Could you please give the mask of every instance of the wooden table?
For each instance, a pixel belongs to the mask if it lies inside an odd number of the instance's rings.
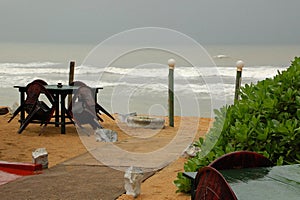
[[[224,170],[219,171],[223,176],[230,186],[234,192],[238,199],[245,200],[260,200],[265,199],[280,200],[284,199],[295,200],[300,200],[300,164],[295,164],[293,165],[289,165],[269,167],[240,169]],[[193,184],[193,182],[198,172],[184,172],[183,174],[187,177],[191,179]]]
[[[65,104],[67,95],[72,94],[80,87],[78,86],[74,86],[64,85],[61,87],[57,87],[57,85],[45,85],[44,87],[52,94],[53,94],[56,106],[55,115],[55,121],[54,123],[56,127],[61,126],[61,134],[65,134],[66,130],[65,125],[69,124],[74,122],[66,122],[66,106]],[[25,100],[25,98],[26,86],[14,86],[14,88],[18,88],[20,93],[20,106]],[[20,119],[21,124],[22,122],[25,118],[25,111],[21,109]],[[96,87],[91,89],[95,90],[95,94],[97,94],[100,89],[104,89],[101,87]],[[48,122],[51,124],[54,122]]]

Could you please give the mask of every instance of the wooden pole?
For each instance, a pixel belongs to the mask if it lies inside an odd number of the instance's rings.
[[[235,99],[233,100],[238,101],[239,99],[239,94],[241,85],[242,73],[242,69],[244,66],[244,62],[240,60],[239,61],[238,60],[236,64],[237,70],[236,78],[235,93]]]
[[[69,79],[69,86],[74,80],[74,73],[75,65],[75,61],[71,61],[70,64]],[[69,106],[72,100],[72,95],[68,95],[68,104]]]
[[[75,61],[71,61],[70,64],[69,79],[69,84],[71,84],[74,80],[74,75]]]
[[[174,59],[170,59],[168,60],[169,70],[169,77],[168,75],[169,83],[169,88],[168,92],[169,98],[169,126],[174,127],[174,71],[175,61]]]

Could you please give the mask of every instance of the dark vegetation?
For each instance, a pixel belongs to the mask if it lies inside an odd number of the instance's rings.
[[[206,166],[215,159],[227,153],[240,150],[245,150],[257,152],[267,157],[276,165],[300,163],[300,58],[295,58],[291,65],[286,71],[280,72],[274,77],[257,82],[257,84],[247,84],[241,88],[240,95],[240,100],[235,102],[233,105],[225,106],[218,110],[215,110],[215,119],[212,127],[204,138],[200,138],[194,145],[199,146],[201,150],[196,157],[190,158],[184,165],[184,171],[193,172],[204,166]],[[190,192],[190,181],[179,172],[177,178],[174,182],[178,188],[178,192]]]

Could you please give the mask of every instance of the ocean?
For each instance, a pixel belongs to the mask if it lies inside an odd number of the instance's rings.
[[[203,45],[203,50],[200,52],[188,46],[173,46],[170,51],[166,49],[159,49],[152,47],[130,49],[130,45],[121,55],[118,49],[124,49],[122,45],[108,46],[102,47],[99,52],[99,46],[91,44],[42,44],[2,43],[0,47],[0,105],[10,107],[19,102],[19,92],[12,86],[19,85],[25,85],[35,79],[43,79],[50,84],[61,82],[68,85],[69,64],[71,60],[76,62],[75,73],[75,79],[86,82],[89,86],[100,86],[104,88],[98,95],[98,101],[108,110],[113,113],[126,113],[135,112],[142,114],[168,116],[168,59],[172,58],[176,60],[174,75],[175,115],[186,116],[213,117],[213,109],[217,109],[226,104],[232,104],[234,96],[236,72],[236,64],[237,60],[243,60],[245,64],[242,73],[242,86],[251,83],[255,83],[260,80],[273,77],[279,71],[287,69],[294,57],[299,56],[300,46],[294,45]],[[177,48],[181,50],[176,52]]]

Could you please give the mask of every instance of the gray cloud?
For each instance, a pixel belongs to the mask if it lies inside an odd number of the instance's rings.
[[[0,41],[5,42],[32,42],[71,43],[97,43],[112,35],[128,29],[140,27],[151,26],[168,28],[176,30],[186,34],[195,39],[201,43],[249,43],[269,44],[280,43],[300,43],[300,25],[299,20],[300,16],[298,9],[300,5],[300,1],[294,0],[268,0],[264,1],[256,0],[249,1],[235,0],[187,1],[178,0],[166,1],[157,0],[147,1],[136,0],[120,1],[98,1],[94,0],[84,1],[62,1],[56,0],[48,1],[30,0],[26,1],[8,0],[2,0],[0,4]]]

